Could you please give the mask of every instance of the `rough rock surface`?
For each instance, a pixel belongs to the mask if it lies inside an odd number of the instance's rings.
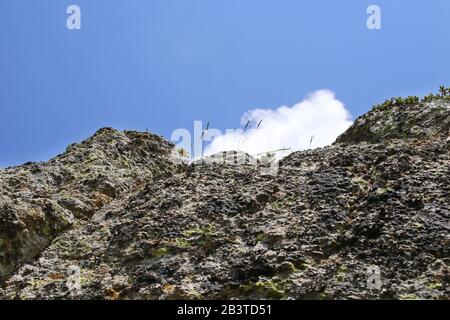
[[[53,239],[63,231],[90,219],[94,213],[113,200],[142,185],[155,175],[161,175],[172,170],[172,164],[165,161],[173,146],[158,136],[134,132],[121,132],[108,128],[100,129],[94,136],[79,144],[70,145],[65,153],[45,163],[28,163],[18,167],[0,170],[0,279],[22,263],[30,261],[49,245]]]
[[[173,165],[170,160],[171,144],[154,135],[103,129],[82,144],[70,146],[66,153],[46,163],[25,165],[0,171],[0,299],[215,299],[244,298],[267,299],[336,299],[359,298],[400,299],[449,299],[450,227],[450,103],[438,100],[426,104],[373,110],[359,119],[333,146],[294,153],[283,159],[277,175],[262,175],[260,165],[238,164]],[[69,291],[69,272],[78,267],[81,288]]]

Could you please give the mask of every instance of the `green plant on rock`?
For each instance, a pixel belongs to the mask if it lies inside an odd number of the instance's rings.
[[[325,291],[320,293],[319,292],[318,298],[321,300],[327,300],[331,299],[331,296],[329,292]]]
[[[265,236],[263,233],[261,233],[257,235],[255,239],[256,239],[257,242],[260,242],[264,240]]]
[[[432,94],[425,96],[422,100],[422,102],[429,103],[427,102],[431,102],[437,99],[440,96],[436,96],[433,94]]]
[[[212,224],[202,227],[198,227],[191,229],[186,230],[183,232],[183,236],[188,239],[180,239],[178,244],[181,244],[181,248],[187,249],[193,245],[207,250],[214,241],[214,239],[218,236],[216,232],[217,228]],[[177,246],[180,247],[180,245]]]
[[[271,204],[272,208],[275,209],[280,209],[284,207],[286,207],[293,203],[296,199],[296,197],[292,195],[291,196],[287,196],[283,198],[277,200]]]
[[[408,97],[404,100],[404,101],[406,105],[414,105],[419,103],[420,102],[420,98],[416,96],[410,96]]]
[[[192,229],[187,230],[183,232],[183,235],[187,237],[190,237],[198,235],[203,236],[209,236],[213,234],[216,230],[216,228],[214,225],[210,224],[205,227],[199,227]]]
[[[450,86],[449,88],[445,88],[444,91],[444,96],[446,97],[450,97]]]
[[[343,282],[345,279],[348,272],[348,268],[346,266],[342,265],[338,268],[337,273],[336,278],[335,278],[337,282]]]
[[[433,282],[435,283],[430,283],[427,285],[427,289],[428,288],[431,290],[437,289],[441,289],[443,286],[443,284],[439,282]]]
[[[427,96],[425,96],[422,100],[422,102],[431,102],[437,100],[444,99],[448,100],[446,99],[450,98],[450,88],[446,88],[445,86],[440,86],[439,90],[439,94],[431,94]]]
[[[39,288],[43,285],[43,281],[41,280],[36,279],[32,279],[29,283],[29,284],[33,291],[34,290],[35,290]]]
[[[397,106],[401,106],[405,104],[405,100],[401,97],[397,97],[396,99],[395,97],[395,105]]]
[[[168,253],[168,249],[165,247],[161,247],[157,249],[154,254],[155,256],[155,257],[159,258],[167,254]]]
[[[189,242],[185,239],[181,238],[176,238],[175,240],[175,244],[178,248],[183,249],[189,249],[191,246]]]
[[[53,231],[51,226],[47,223],[42,227],[42,232],[44,236],[48,239],[51,239],[53,236]]]
[[[367,186],[371,183],[363,178],[363,177],[358,176],[351,179],[352,182],[361,186],[367,187]]]
[[[299,271],[299,269],[293,264],[295,263],[290,262],[286,262],[285,265],[287,267],[287,271],[290,273],[294,273]]]
[[[310,261],[304,261],[306,262],[302,262],[300,265],[300,269],[302,270],[306,270],[312,267],[313,263]]]
[[[263,291],[267,292],[268,297],[277,299],[282,298],[285,294],[285,285],[286,285],[285,281],[277,279],[271,279],[267,280],[260,280],[255,284],[257,288]]]
[[[281,299],[286,296],[286,287],[289,281],[275,277],[269,279],[261,277],[256,283],[252,283],[241,285],[240,289],[246,293],[251,295],[252,293],[262,297],[265,297],[271,299]]]
[[[384,110],[388,108],[394,106],[398,106],[396,107],[407,105],[405,106],[410,106],[418,104],[422,102],[427,103],[435,101],[444,99],[446,100],[450,100],[450,88],[446,88],[445,86],[440,86],[439,90],[439,94],[430,94],[422,98],[422,99],[416,96],[409,96],[405,98],[399,97],[388,99],[384,102],[380,104],[374,105],[374,109]]]

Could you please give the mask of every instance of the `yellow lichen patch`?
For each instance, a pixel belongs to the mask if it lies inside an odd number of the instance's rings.
[[[66,277],[64,275],[57,273],[50,273],[48,276],[49,279],[57,281],[60,280],[64,280]]]
[[[117,300],[119,298],[120,294],[120,292],[118,292],[112,288],[109,288],[105,290],[105,296],[112,300]]]
[[[175,289],[175,285],[169,284],[165,284],[164,286],[163,284],[162,290],[164,294],[170,295],[174,293]]]

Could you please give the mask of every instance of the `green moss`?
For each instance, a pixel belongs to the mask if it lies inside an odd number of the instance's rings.
[[[239,287],[241,291],[248,295],[252,295],[256,294],[258,296],[271,299],[283,299],[286,295],[287,285],[288,281],[285,279],[281,279],[277,277],[270,278],[272,279],[261,278],[255,283],[250,283],[244,284]]]
[[[211,235],[216,231],[216,227],[214,225],[210,224],[208,226],[201,228],[200,227],[192,229],[187,230],[183,232],[183,235],[186,237],[191,237],[197,235],[207,236]]]
[[[189,289],[185,292],[188,294],[190,300],[191,299],[198,300],[202,298],[202,296],[200,292],[193,288]]]
[[[348,267],[342,265],[338,267],[337,274],[335,278],[336,281],[339,282],[344,282],[345,279],[348,272]]]
[[[280,209],[281,207],[281,203],[277,201],[277,202],[272,203],[271,205],[273,209]]]
[[[109,227],[105,226],[104,226],[100,229],[100,234],[101,232],[102,236],[108,236],[110,235],[110,231]]]
[[[378,188],[375,192],[376,194],[380,196],[385,195],[388,191],[388,189],[382,188]]]
[[[299,271],[299,270],[292,262],[288,262],[289,267],[291,272],[292,272],[294,273]]]
[[[278,299],[282,298],[285,294],[285,290],[286,282],[287,281],[274,278],[267,280],[262,280],[258,281],[255,285],[257,289],[267,293],[268,298]]]
[[[443,285],[444,284],[437,282],[433,282],[435,283],[430,283],[427,285],[427,289],[428,288],[431,290],[437,289],[441,289]]]
[[[419,229],[424,227],[424,225],[418,222],[414,222],[411,224],[413,228]]]
[[[343,265],[341,265],[340,267],[339,265],[338,271],[341,273],[347,273],[348,271],[348,267]]]
[[[214,235],[217,229],[215,225],[210,224],[204,227],[199,227],[183,231],[183,236],[186,238],[179,238],[175,239],[175,243],[177,247],[183,249],[187,249],[194,245],[200,248],[207,250],[211,249],[211,244],[213,244]]]
[[[42,229],[42,232],[45,237],[48,238],[48,239],[53,237],[53,235],[52,228],[47,224],[45,224]]]
[[[36,279],[32,279],[29,283],[30,287],[31,285],[32,290],[35,290],[39,288],[43,285],[43,281]]]
[[[280,199],[279,199],[271,204],[272,208],[275,209],[280,209],[288,206],[294,202],[296,198],[295,196],[287,196],[287,197]]]
[[[72,259],[77,260],[82,259],[92,253],[92,249],[89,243],[88,242],[84,242],[81,238],[78,243],[74,243],[72,246],[67,244],[69,243],[65,241],[58,241],[54,242],[54,244],[61,252],[62,257],[65,259]]]
[[[248,292],[252,291],[254,288],[254,284],[252,283],[246,283],[248,284],[243,284],[239,286],[239,289],[247,293]]]
[[[331,299],[331,297],[329,293],[325,291],[320,293],[319,292],[318,298],[321,300],[327,300]]]
[[[175,244],[178,248],[183,249],[187,249],[191,247],[190,243],[185,239],[181,238],[176,238],[175,240]]]
[[[256,241],[259,242],[263,241],[265,237],[266,236],[262,233],[258,234],[256,237]]]
[[[159,258],[167,254],[170,251],[165,247],[161,247],[156,250],[154,256],[155,254],[155,257]]]
[[[304,262],[300,264],[300,269],[303,270],[309,269],[312,265],[312,263],[308,262]]]

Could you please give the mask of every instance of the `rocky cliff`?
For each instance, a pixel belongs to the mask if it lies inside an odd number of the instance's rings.
[[[450,102],[448,97],[435,99],[389,101],[357,119],[352,127],[330,147],[293,153],[281,161],[276,175],[262,175],[259,164],[235,163],[190,165],[174,164],[170,157],[173,145],[158,136],[146,133],[103,129],[84,142],[70,146],[65,153],[45,163],[30,163],[0,171],[0,298],[7,299],[263,299],[335,299],[358,298],[397,299],[449,299],[450,195]]]

